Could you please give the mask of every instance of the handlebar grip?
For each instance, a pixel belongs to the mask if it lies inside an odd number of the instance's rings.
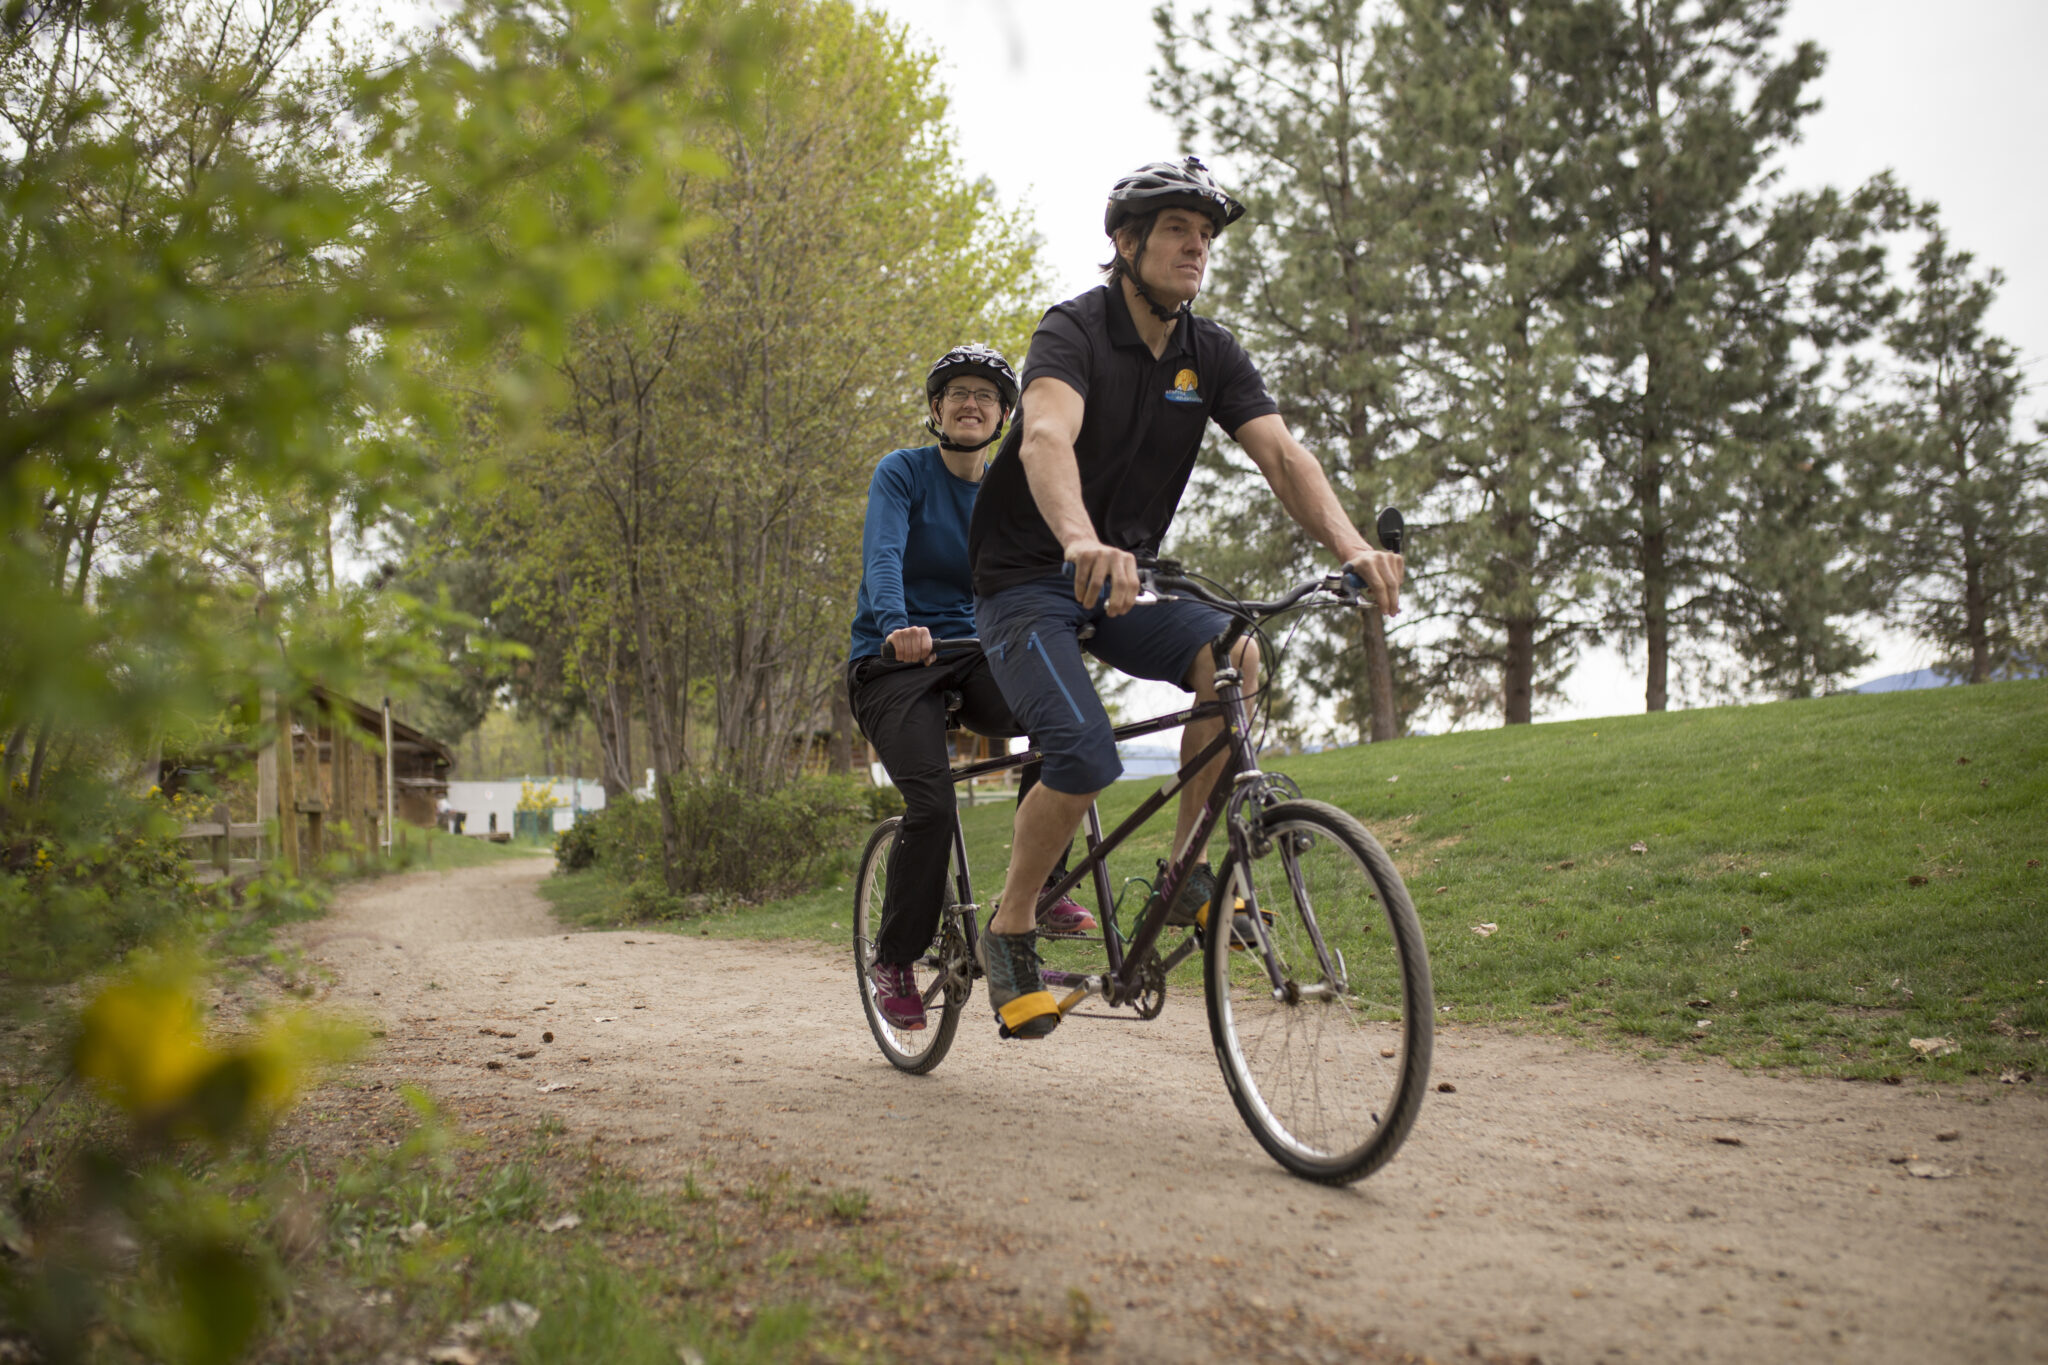
[[[981,646],[978,637],[961,637],[949,639],[933,640],[934,656],[942,657],[979,650]],[[881,657],[886,661],[893,662],[897,661],[894,645],[885,637],[881,649]]]
[[[1388,553],[1401,554],[1404,537],[1404,521],[1399,509],[1390,506],[1380,512],[1375,526],[1383,549]]]

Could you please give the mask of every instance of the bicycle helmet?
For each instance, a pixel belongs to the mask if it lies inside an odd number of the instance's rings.
[[[1123,222],[1169,207],[1187,208],[1207,215],[1218,233],[1243,215],[1245,207],[1222,189],[1200,158],[1190,155],[1179,162],[1163,161],[1149,163],[1120,178],[1110,192],[1104,215],[1104,232],[1112,236]]]
[[[1000,438],[1010,413],[1016,408],[1019,396],[1019,382],[1015,372],[1003,356],[992,347],[979,343],[969,343],[954,347],[938,359],[929,370],[925,384],[928,404],[935,402],[950,380],[967,375],[977,375],[994,383],[998,389],[1001,411],[998,423],[990,436],[973,446],[964,446],[950,440],[927,414],[925,428],[937,437],[941,449],[968,452],[978,451]]]

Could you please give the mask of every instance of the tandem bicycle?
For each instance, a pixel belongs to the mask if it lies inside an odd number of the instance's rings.
[[[1160,1015],[1173,970],[1200,951],[1208,1029],[1231,1099],[1258,1143],[1288,1171],[1316,1182],[1344,1184],[1372,1174],[1394,1156],[1417,1117],[1427,1085],[1433,1042],[1432,986],[1423,934],[1403,880],[1373,835],[1347,811],[1305,797],[1292,778],[1260,769],[1253,724],[1257,700],[1230,661],[1235,643],[1284,613],[1311,606],[1359,607],[1359,582],[1344,572],[1303,581],[1271,601],[1242,601],[1192,576],[1171,560],[1141,561],[1139,601],[1193,598],[1225,611],[1232,623],[1212,644],[1217,699],[1114,730],[1119,742],[1217,718],[1222,731],[1107,834],[1095,806],[1084,817],[1085,857],[1040,894],[1043,907],[1090,881],[1098,909],[1094,933],[1047,938],[1061,950],[1041,975],[1062,1013],[1151,1020]],[[956,815],[952,829],[948,899],[933,946],[913,969],[929,1018],[924,1030],[898,1030],[882,1011],[869,971],[899,817],[882,822],[867,840],[856,883],[852,926],[856,972],[867,1022],[884,1056],[905,1073],[926,1074],[946,1057],[980,971],[974,943],[986,920],[972,885],[965,836]],[[1166,861],[1152,906],[1127,924],[1120,922],[1108,858],[1220,753],[1227,759],[1188,845]],[[1228,845],[1216,872],[1216,901],[1229,908],[1180,931],[1165,923],[1174,891],[1221,824]],[[956,784],[1022,766],[1038,756],[1029,751],[954,767]],[[941,653],[979,646],[969,640],[939,642]]]

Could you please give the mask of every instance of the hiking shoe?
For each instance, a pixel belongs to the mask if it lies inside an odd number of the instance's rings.
[[[1165,923],[1170,926],[1191,926],[1199,923],[1215,893],[1215,879],[1210,864],[1203,862],[1197,864],[1187,872],[1168,907]],[[1152,896],[1144,908],[1143,914],[1149,914],[1160,899],[1157,885],[1164,882],[1167,874],[1166,861],[1158,860],[1159,878]]]
[[[1096,921],[1092,913],[1068,896],[1062,896],[1058,901],[1039,910],[1037,917],[1037,928],[1044,933],[1054,935],[1080,935],[1096,929]]]
[[[911,966],[893,966],[877,962],[870,967],[870,977],[875,989],[879,1008],[890,1025],[901,1031],[920,1031],[926,1027],[926,1014]]]
[[[1061,1022],[1057,1002],[1041,981],[1035,930],[1013,935],[986,930],[977,938],[976,953],[986,979],[990,1001],[999,1022],[999,1036],[1036,1039],[1047,1035]]]
[[[1232,916],[1232,926],[1231,947],[1234,952],[1257,947],[1258,940],[1251,922],[1251,917],[1242,898],[1234,898],[1234,912]],[[1196,935],[1199,942],[1208,924],[1210,905],[1206,902],[1197,913]],[[1258,914],[1269,930],[1274,922],[1273,913],[1262,908]]]

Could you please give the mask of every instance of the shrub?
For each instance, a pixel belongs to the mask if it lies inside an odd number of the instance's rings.
[[[905,811],[906,805],[899,789],[892,785],[877,785],[866,788],[864,793],[867,818],[870,823],[876,823],[889,818],[902,815]]]
[[[671,789],[680,828],[679,888],[672,892],[662,876],[661,815],[654,801],[628,800],[610,805],[589,822],[592,862],[628,883],[636,915],[643,918],[673,918],[688,914],[699,897],[757,899],[799,890],[816,883],[842,860],[842,853],[874,817],[866,788],[846,777],[804,778],[768,792],[752,792],[721,774],[683,774],[673,779]],[[564,858],[558,839],[558,862]]]
[[[581,871],[593,866],[598,862],[597,821],[594,813],[581,816],[568,828],[557,834],[555,842],[555,855],[558,869],[567,872]]]

